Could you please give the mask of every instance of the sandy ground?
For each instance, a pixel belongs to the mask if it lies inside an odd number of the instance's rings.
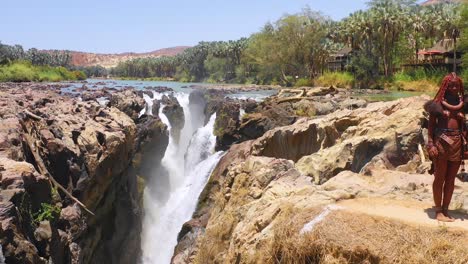
[[[462,229],[468,232],[468,214],[452,211],[450,212],[453,217],[457,219],[456,222],[446,223],[435,220],[435,214],[431,204],[414,201],[404,201],[373,198],[363,198],[359,199],[355,199],[342,201],[337,204],[347,210],[364,213],[370,215],[383,217],[402,221],[417,226],[423,226],[436,227],[440,226],[452,229]]]

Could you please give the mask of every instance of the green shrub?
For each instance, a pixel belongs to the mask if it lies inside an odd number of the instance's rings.
[[[320,86],[326,87],[327,86],[332,86],[342,88],[352,88],[354,85],[355,80],[354,78],[350,73],[346,72],[327,72],[315,80],[315,85]]]
[[[57,220],[60,215],[61,209],[60,207],[46,203],[41,203],[41,209],[35,214],[34,215],[34,222],[38,224],[42,221],[48,221],[53,222]]]
[[[394,81],[418,81],[425,80],[436,83],[439,83],[447,73],[447,71],[443,69],[433,69],[415,68],[417,69],[413,69],[399,72],[394,75]]]
[[[399,72],[394,75],[394,81],[397,82],[401,81],[406,82],[414,81],[413,80],[413,78],[409,75],[407,73],[401,72]]]
[[[33,65],[28,62],[19,61],[0,66],[0,82],[5,82],[9,81],[14,82],[24,82],[35,81],[56,82],[66,80],[81,80],[86,79],[86,75],[81,71],[71,71],[63,67],[37,66]]]
[[[437,90],[440,83],[443,78],[446,74],[446,70],[434,69],[430,69],[418,68],[413,70],[402,71],[394,74],[393,79],[392,88],[395,88],[399,90],[412,91],[427,92],[431,92]]]
[[[464,85],[466,88],[467,86],[465,83],[467,83],[468,81],[468,69],[466,69],[462,71],[461,76],[462,80],[464,81]]]
[[[307,86],[312,87],[314,83],[313,82],[311,79],[305,78],[300,78],[296,81],[295,85],[296,87],[300,87]]]
[[[76,80],[85,80],[87,78],[86,74],[82,71],[73,71],[72,74]]]
[[[1,74],[0,79],[2,81],[23,82],[32,81],[38,78],[37,74],[33,69],[33,68],[30,64],[25,62],[20,62],[22,63],[15,63],[0,67],[1,71],[0,70]]]

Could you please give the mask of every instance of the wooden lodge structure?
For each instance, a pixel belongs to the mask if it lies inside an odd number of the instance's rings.
[[[350,62],[352,54],[352,50],[350,47],[346,47],[342,49],[333,54],[330,55],[326,62],[328,71],[334,72],[339,71],[346,71],[346,67]]]
[[[433,47],[426,49],[419,50],[417,54],[417,60],[414,59],[402,65],[404,69],[405,68],[423,67],[430,68],[445,68],[450,71],[453,69],[454,61],[458,67],[461,63],[462,53],[458,51],[454,55],[454,43],[453,39],[443,39],[436,43]]]

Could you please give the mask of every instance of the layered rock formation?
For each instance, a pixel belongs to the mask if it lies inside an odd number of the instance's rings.
[[[174,47],[157,50],[151,52],[143,53],[134,53],[130,52],[117,54],[102,54],[81,52],[71,51],[72,59],[72,64],[76,66],[102,66],[108,68],[114,67],[118,65],[118,63],[123,62],[134,59],[141,58],[155,58],[163,56],[174,56],[181,53],[189,47],[186,46],[177,46],[179,47]]]
[[[338,110],[328,115],[314,118],[299,118],[294,124],[272,129],[255,140],[250,140],[232,146],[214,170],[201,196],[193,219],[185,224],[179,236],[179,243],[175,250],[173,263],[388,263],[402,262],[425,263],[464,263],[468,261],[467,245],[468,227],[465,222],[447,226],[447,231],[442,233],[437,230],[437,222],[433,219],[431,186],[433,177],[425,173],[428,167],[418,146],[424,142],[424,118],[423,105],[429,97],[414,97],[390,102],[371,103],[353,110],[349,109]],[[468,184],[457,181],[451,210],[468,211]],[[459,218],[466,219],[466,214],[459,214]]]
[[[137,258],[140,250],[141,204],[144,182],[142,174],[145,153],[150,152],[160,159],[165,151],[168,140],[167,128],[158,118],[150,116],[138,117],[138,113],[144,106],[144,101],[131,90],[113,93],[109,106],[103,106],[94,100],[86,101],[62,95],[57,91],[46,86],[31,88],[28,83],[11,88],[4,85],[0,91],[0,173],[1,177],[0,204],[0,237],[3,255],[8,263],[131,263]]]
[[[368,104],[365,100],[353,97],[353,92],[341,89],[339,90],[332,87],[326,88],[315,88],[307,90],[303,89],[284,89],[290,91],[299,91],[301,94],[291,97],[291,92],[282,92],[276,96],[269,97],[265,101],[258,103],[252,100],[239,100],[224,98],[222,91],[216,90],[205,90],[203,98],[207,101],[205,109],[205,116],[208,117],[215,112],[217,113],[215,132],[217,139],[216,150],[227,150],[232,144],[259,138],[268,131],[278,127],[290,125],[294,123],[299,119],[303,117],[311,118],[328,114],[340,109],[346,109],[351,110],[364,107]],[[240,109],[243,109],[246,115],[240,116]]]

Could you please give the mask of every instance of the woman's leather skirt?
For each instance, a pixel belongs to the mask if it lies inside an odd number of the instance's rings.
[[[462,147],[462,139],[461,132],[457,129],[436,129],[435,140],[434,142],[438,152],[437,159],[441,160],[439,159],[450,161],[461,161]]]

